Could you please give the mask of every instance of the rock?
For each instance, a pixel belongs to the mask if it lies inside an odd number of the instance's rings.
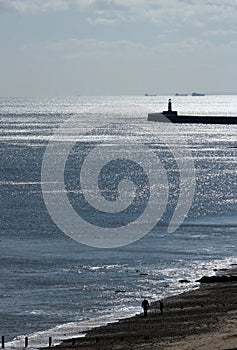
[[[204,276],[200,279],[195,282],[206,283],[217,283],[232,282],[237,281],[237,276],[233,275],[233,276],[222,275],[224,276]]]
[[[179,283],[190,283],[190,281],[186,279],[183,279],[179,280]]]

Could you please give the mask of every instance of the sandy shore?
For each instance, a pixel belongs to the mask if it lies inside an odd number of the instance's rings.
[[[57,346],[60,350],[72,349],[85,350],[99,349],[108,350],[118,349],[143,350],[167,349],[176,350],[188,349],[193,350],[197,349],[208,350],[237,350],[237,281],[226,281],[228,282],[209,283],[201,284],[199,289],[168,298],[164,299],[164,313],[160,315],[158,302],[153,304],[150,309],[147,318],[144,318],[142,314],[102,327],[88,331],[85,338],[64,341],[61,345]],[[237,275],[237,270],[233,268],[222,273],[226,275]]]

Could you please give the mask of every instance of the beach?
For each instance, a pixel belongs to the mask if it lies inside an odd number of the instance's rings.
[[[232,350],[237,349],[237,281],[230,278],[225,282],[219,281],[215,283],[201,283],[199,288],[182,294],[164,299],[164,311],[161,315],[159,308],[159,301],[152,303],[147,317],[144,317],[142,313],[133,317],[111,324],[88,331],[84,338],[70,339],[65,341],[57,347],[61,350],[72,349],[102,349],[107,350],[111,349],[152,350],[160,349],[184,350],[188,349],[217,350]],[[221,276],[237,276],[237,269],[233,268],[230,270],[221,272]]]

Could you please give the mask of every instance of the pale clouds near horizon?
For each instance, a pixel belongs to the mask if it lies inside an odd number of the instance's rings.
[[[237,91],[237,72],[236,68],[237,54],[237,5],[235,0],[30,0],[0,0],[0,26],[1,52],[0,62],[1,78],[0,95],[69,95],[76,94],[93,95],[142,94],[146,92],[166,93],[201,91],[207,92],[230,91]]]

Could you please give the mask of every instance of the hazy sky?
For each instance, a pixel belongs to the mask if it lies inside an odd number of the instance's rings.
[[[237,91],[237,0],[0,0],[0,41],[1,45],[0,66],[0,96],[85,95],[117,95],[153,93],[167,93],[201,91],[202,92]]]

